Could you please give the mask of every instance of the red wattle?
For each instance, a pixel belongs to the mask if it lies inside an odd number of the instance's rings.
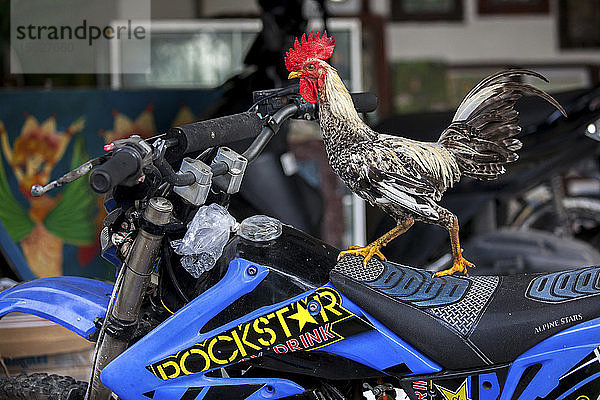
[[[318,94],[316,84],[311,81],[305,78],[300,80],[300,93],[303,99],[311,103],[318,103]]]

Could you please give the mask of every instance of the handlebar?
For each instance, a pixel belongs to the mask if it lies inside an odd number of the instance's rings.
[[[107,193],[113,188],[139,172],[141,165],[141,160],[137,152],[129,148],[125,147],[119,149],[113,154],[111,158],[93,170],[90,174],[89,180],[91,188],[98,193]]]
[[[174,161],[183,155],[200,151],[212,147],[220,146],[246,139],[256,138],[265,122],[257,113],[245,112],[219,118],[191,123],[170,129],[165,136],[164,140],[173,140],[176,145],[169,148],[166,153],[165,158],[170,161]],[[370,112],[375,110],[377,106],[377,95],[368,93],[352,93],[351,97],[358,112]],[[303,103],[298,106],[295,102],[296,111],[290,113],[289,107],[285,119],[292,117],[296,114],[305,114],[304,107],[314,113],[315,107],[309,103]]]
[[[298,113],[299,107],[294,104],[289,104],[282,108],[266,121],[267,123],[253,142],[243,154],[244,157],[250,162],[254,160],[262,151],[266,146],[270,140],[277,132],[281,123]],[[307,107],[314,107],[314,105],[310,105]]]
[[[189,186],[197,180],[193,172],[175,172],[171,165],[180,161],[183,156],[210,148],[222,146],[241,140],[255,138],[243,155],[249,162],[253,161],[264,149],[270,140],[279,130],[282,123],[293,117],[315,118],[317,110],[316,104],[303,102],[297,94],[289,100],[289,104],[278,107],[276,112],[263,118],[260,113],[248,112],[188,124],[173,128],[160,138],[162,144],[155,148],[151,163],[157,168],[165,182],[175,186]],[[150,160],[135,149],[125,144],[115,151],[108,161],[92,171],[90,175],[90,186],[98,193],[106,193],[119,184],[135,185],[135,179]],[[370,93],[356,93],[351,96],[358,112],[371,112],[377,107],[377,97]],[[228,172],[228,166],[223,162],[216,162],[211,167],[213,179]],[[213,182],[218,184],[218,179]]]
[[[147,142],[135,135],[127,139],[121,139],[112,143],[113,148],[119,142],[115,151],[91,160],[44,186],[34,184],[31,189],[32,196],[41,196],[49,190],[69,183],[83,176],[92,170],[89,177],[90,186],[96,193],[106,193],[119,185],[134,186],[145,168],[154,168],[159,171],[166,183],[176,186],[188,186],[197,181],[193,172],[175,172],[171,165],[187,154],[224,145],[246,139],[254,138],[253,142],[243,154],[249,163],[253,161],[262,151],[271,139],[278,131],[283,122],[292,117],[311,119],[315,117],[317,110],[316,104],[308,103],[301,100],[298,94],[298,84],[286,88],[255,92],[259,99],[255,106],[266,100],[273,100],[284,95],[289,96],[286,106],[280,99],[278,107],[268,112],[264,119],[258,112],[246,112],[189,124],[170,129],[167,133],[156,138],[155,142]],[[351,93],[352,99],[358,112],[371,112],[377,107],[377,97],[371,93]],[[211,165],[212,177],[216,178],[229,172],[229,166],[223,161]]]
[[[209,120],[196,122],[184,125],[170,129],[165,136],[165,140],[174,139],[178,143],[167,150],[166,157],[169,161],[179,158],[183,155],[203,150],[210,147],[215,147],[245,139],[254,138],[260,130],[264,122],[256,113],[246,112]]]

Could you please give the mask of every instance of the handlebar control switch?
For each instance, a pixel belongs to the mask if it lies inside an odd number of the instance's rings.
[[[127,186],[133,186],[139,183],[144,174],[143,169],[152,163],[152,148],[138,135],[133,135],[128,138],[113,141],[113,154],[109,159],[91,172],[89,178],[90,185],[93,190],[98,193],[106,193],[112,190],[116,186],[120,185]]]
[[[174,186],[174,192],[193,205],[200,206],[204,204],[209,193],[213,174],[210,167],[201,161],[187,157],[185,157],[182,162],[180,169],[181,173],[190,172],[194,175],[196,180],[193,184],[186,186]]]
[[[219,186],[223,188],[229,194],[237,193],[239,191],[248,162],[248,159],[227,147],[220,147],[211,165],[222,162],[228,165],[228,172],[218,179],[223,182],[219,182]]]
[[[135,155],[139,160],[139,166],[137,171],[132,175],[128,177],[119,184],[126,186],[133,186],[139,183],[139,179],[143,176],[143,169],[152,163],[152,157],[153,153],[152,148],[147,142],[138,135],[134,134],[128,138],[116,140],[113,142],[115,150],[115,154],[120,151],[128,151]]]

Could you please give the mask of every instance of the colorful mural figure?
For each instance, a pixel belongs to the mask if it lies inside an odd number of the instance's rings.
[[[133,134],[139,135],[143,138],[147,138],[152,136],[157,132],[156,125],[153,113],[154,109],[153,104],[148,104],[143,112],[134,120],[117,110],[113,110],[113,129],[108,131],[100,129],[99,134],[104,140],[106,145],[116,140],[126,138]],[[190,108],[181,102],[179,109],[170,126],[178,126],[190,123],[198,120]]]
[[[71,140],[75,140],[71,160],[71,167],[77,166],[88,159],[81,135],[77,135],[84,128],[84,119],[80,118],[71,124],[65,132],[57,132],[56,116],[52,116],[40,124],[34,115],[27,115],[19,135],[11,147],[5,126],[0,120],[0,136],[3,157],[11,168],[18,185],[18,189],[28,207],[19,202],[16,195],[11,191],[4,165],[0,169],[0,220],[13,240],[20,243],[24,255],[32,271],[39,277],[62,275],[63,254],[62,249],[65,243],[77,246],[87,246],[94,242],[96,229],[93,217],[96,212],[95,198],[83,180],[67,187],[63,192],[55,196],[31,197],[30,187],[35,184],[45,185],[49,182],[53,169],[62,158]]]
[[[191,123],[199,120],[199,118],[195,116],[191,109],[183,103],[181,103],[179,110],[176,115],[171,125],[173,127],[179,126]]]
[[[19,267],[28,268],[39,277],[62,275],[72,275],[111,280],[115,277],[114,267],[100,256],[99,234],[105,214],[102,196],[98,196],[89,189],[87,177],[63,188],[54,190],[39,198],[32,198],[29,191],[32,184],[44,185],[84,162],[103,153],[103,146],[115,140],[137,134],[146,138],[175,126],[193,122],[209,106],[220,98],[221,90],[162,90],[67,90],[8,92],[0,93],[0,154],[0,221],[24,256],[27,264]]]
[[[103,137],[106,145],[116,140],[126,138],[133,134],[137,134],[143,138],[147,138],[152,136],[157,132],[153,112],[154,107],[150,103],[143,112],[134,120],[125,115],[117,110],[113,110],[113,130],[107,131],[101,129],[99,132],[100,136]]]

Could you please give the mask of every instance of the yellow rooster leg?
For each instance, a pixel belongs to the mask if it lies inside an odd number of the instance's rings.
[[[381,247],[374,242],[364,247],[354,246],[350,246],[348,250],[341,251],[338,256],[338,260],[347,255],[354,255],[363,257],[363,265],[366,265],[370,259],[374,256],[376,256],[383,261],[387,260],[380,250]]]
[[[338,260],[347,255],[363,256],[363,265],[366,266],[370,259],[375,255],[383,261],[387,260],[380,249],[385,246],[394,239],[405,232],[413,225],[414,221],[413,219],[408,219],[399,224],[391,230],[365,247],[354,246],[350,246],[349,250],[341,251],[338,256]]]
[[[435,276],[438,277],[450,275],[454,274],[455,272],[459,272],[468,277],[467,267],[473,268],[476,266],[462,257],[463,250],[460,246],[459,235],[459,229],[458,220],[455,216],[452,227],[449,231],[450,234],[451,246],[453,257],[453,265],[451,268],[435,273]]]

